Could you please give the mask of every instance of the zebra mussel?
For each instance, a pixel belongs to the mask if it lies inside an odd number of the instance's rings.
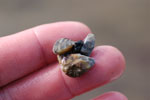
[[[95,38],[94,34],[88,34],[86,38],[82,41],[82,40],[77,41],[73,41],[69,39],[65,38],[62,38],[56,41],[53,47],[53,52],[58,55],[57,56],[59,64],[61,64],[62,71],[67,75],[71,77],[78,77],[82,75],[90,69],[95,63],[94,59],[90,57],[89,57],[95,45]]]

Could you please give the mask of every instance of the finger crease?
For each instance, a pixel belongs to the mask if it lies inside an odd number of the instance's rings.
[[[63,82],[65,86],[69,93],[70,93],[71,97],[74,97],[75,96],[67,84],[62,74],[62,72],[60,68],[59,69],[59,70],[61,74],[61,76],[63,80]]]
[[[44,60],[46,65],[50,65],[49,64],[46,59],[44,51],[42,46],[39,40],[37,34],[37,32],[34,28],[32,29],[33,33],[34,34],[38,44],[41,51],[42,56],[43,54],[43,58]]]

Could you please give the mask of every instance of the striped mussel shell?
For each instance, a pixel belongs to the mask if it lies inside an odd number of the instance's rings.
[[[54,45],[53,47],[53,51],[55,54],[59,54],[60,55],[65,53],[71,50],[73,47],[75,43],[75,42],[69,39],[65,38],[60,38],[62,39],[57,40]]]
[[[92,68],[92,67],[95,63],[93,58],[79,54],[70,54],[69,56],[63,57],[58,55],[59,62],[62,66],[60,67],[62,67],[62,71],[66,74],[71,77],[78,77],[85,73],[87,71],[91,68]]]

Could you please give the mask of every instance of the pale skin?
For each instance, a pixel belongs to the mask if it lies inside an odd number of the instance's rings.
[[[91,33],[90,29],[85,25],[78,22],[58,22],[56,23],[48,24],[35,27],[9,36],[1,37],[0,40],[0,100],[70,100],[76,96],[88,91],[106,84],[120,77],[123,72],[125,68],[125,61],[123,56],[119,50],[111,46],[98,46],[94,48],[91,55],[95,60],[95,64],[92,69],[79,78],[71,78],[65,75],[61,70],[55,55],[52,51],[52,48],[55,41],[61,38],[68,38],[74,40],[81,40],[85,38],[88,33]],[[109,92],[101,95],[91,100],[127,100],[127,98],[122,94],[118,92]]]

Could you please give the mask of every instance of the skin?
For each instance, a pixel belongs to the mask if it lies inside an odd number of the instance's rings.
[[[55,55],[52,51],[52,48],[55,41],[61,38],[69,38],[76,41],[84,39],[88,33],[91,33],[90,29],[85,25],[81,23],[77,22],[58,22],[56,23],[48,24],[35,27],[9,36],[1,37],[0,40],[0,96],[0,100],[68,100],[76,96],[88,91],[117,79],[123,72],[125,68],[125,61],[123,56],[119,50],[111,46],[99,46],[95,47],[91,55],[95,60],[95,64],[92,69],[82,76],[78,78],[71,78],[65,75],[61,70]],[[118,92],[109,92],[91,100],[127,100],[127,98],[122,94]]]

